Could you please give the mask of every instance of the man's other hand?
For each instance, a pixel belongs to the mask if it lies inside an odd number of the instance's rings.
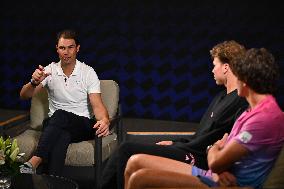
[[[172,145],[173,143],[173,141],[161,141],[156,143],[158,145]]]
[[[96,130],[96,135],[98,135],[98,137],[105,136],[106,136],[110,133],[109,131],[109,127],[110,123],[109,120],[103,119],[98,121],[97,121],[93,128],[97,129]]]

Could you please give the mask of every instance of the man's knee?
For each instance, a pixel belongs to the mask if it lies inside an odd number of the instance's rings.
[[[124,175],[129,177],[132,173],[136,172],[137,170],[141,168],[140,162],[143,158],[143,155],[141,154],[135,154],[137,155],[133,155],[128,159],[124,174]]]
[[[151,176],[152,178],[149,179],[149,175],[151,175],[152,171],[151,169],[140,169],[133,173],[129,176],[128,184],[129,188],[131,185],[131,188],[137,188],[146,187],[149,183],[148,181],[154,178],[156,178]],[[155,176],[157,176],[156,174]]]

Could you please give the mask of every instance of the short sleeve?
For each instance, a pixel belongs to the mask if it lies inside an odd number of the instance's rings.
[[[257,121],[255,120],[251,122],[247,122],[243,127],[239,133],[239,134],[234,137],[235,140],[246,148],[250,151],[256,151],[263,147],[274,143],[275,142],[273,137],[271,136],[275,134],[275,133],[269,131],[273,128],[269,129],[267,128],[270,126],[264,123],[268,123],[264,121],[261,120]]]
[[[100,82],[96,73],[92,67],[89,71],[86,79],[87,89],[88,94],[95,93],[101,93],[100,86]]]

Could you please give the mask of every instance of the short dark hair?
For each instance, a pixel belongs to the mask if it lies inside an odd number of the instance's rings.
[[[213,60],[215,57],[219,58],[222,63],[227,63],[230,65],[233,60],[234,59],[241,55],[245,55],[244,54],[246,50],[244,46],[233,40],[229,40],[231,41],[225,41],[214,46],[210,51],[210,53]]]
[[[77,34],[74,30],[67,29],[62,31],[61,31],[57,33],[57,44],[60,38],[69,39],[74,39],[77,46],[78,45],[80,44],[79,41]]]
[[[233,62],[231,67],[232,71],[237,77],[241,81],[245,82],[248,86],[256,92],[262,94],[271,94],[275,92],[278,78],[279,78],[279,67],[275,61],[274,57],[269,51],[264,48],[257,49],[253,48],[246,52],[245,56],[239,58]]]

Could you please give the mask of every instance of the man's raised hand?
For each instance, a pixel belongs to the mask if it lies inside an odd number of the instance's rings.
[[[52,73],[46,73],[43,66],[39,65],[39,66],[34,72],[32,75],[32,79],[35,84],[38,84],[42,81],[48,76]]]

